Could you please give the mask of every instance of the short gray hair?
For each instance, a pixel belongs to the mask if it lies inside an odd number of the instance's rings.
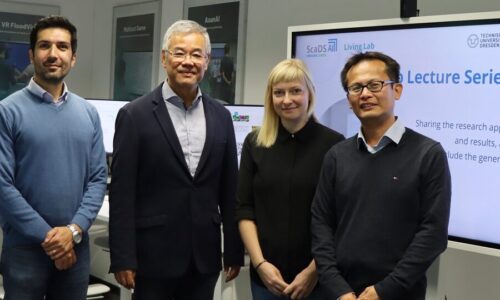
[[[203,35],[205,42],[206,53],[210,56],[211,50],[211,45],[209,36],[206,28],[202,26],[196,22],[191,20],[179,20],[172,24],[167,30],[164,36],[163,41],[162,50],[168,50],[170,45],[170,41],[172,36],[178,34],[198,33]]]

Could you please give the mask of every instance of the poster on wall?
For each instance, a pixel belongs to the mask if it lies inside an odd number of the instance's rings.
[[[189,7],[188,10],[188,19],[193,20],[206,27],[210,37],[211,43],[211,57],[207,72],[203,80],[200,84],[202,91],[217,99],[229,104],[235,104],[236,77],[241,75],[236,73],[238,62],[238,43],[240,2],[229,2],[227,3]]]
[[[115,55],[114,99],[127,100],[132,100],[150,91],[152,68],[153,40],[154,18],[154,14],[147,14],[143,15],[117,18],[117,23]]]
[[[157,54],[157,40],[155,32],[156,24],[158,21],[157,11],[159,11],[159,3],[157,2],[142,4],[115,7],[114,12],[114,31],[113,70],[112,75],[113,77],[112,98],[116,100],[130,101],[151,91],[156,82],[156,67],[158,63]]]
[[[24,87],[30,80],[34,72],[33,66],[30,62],[28,53],[30,45],[30,33],[37,21],[46,15],[44,14],[30,14],[17,12],[15,4],[11,2],[10,11],[4,11],[4,7],[0,6],[0,101],[12,93]],[[53,7],[49,9],[54,14],[58,13],[58,7]],[[20,11],[24,8],[18,7]],[[46,6],[43,7],[47,10]]]

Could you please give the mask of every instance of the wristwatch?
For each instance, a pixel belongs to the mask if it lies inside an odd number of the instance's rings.
[[[73,243],[78,244],[80,243],[82,239],[82,235],[80,233],[75,227],[75,226],[71,224],[66,226],[71,230],[72,234]]]

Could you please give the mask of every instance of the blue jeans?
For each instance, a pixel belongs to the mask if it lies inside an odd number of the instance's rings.
[[[287,297],[283,296],[277,296],[273,294],[264,286],[262,286],[256,283],[252,280],[251,281],[251,289],[253,300],[281,300],[288,299]],[[308,297],[304,298],[304,300],[322,300],[326,299],[323,296],[321,289],[319,285],[317,285]]]
[[[0,264],[0,269],[3,276],[3,281],[5,292],[5,300],[82,300],[86,299],[89,278],[90,264],[90,260],[88,239],[85,239],[81,244],[75,247],[77,262],[70,269],[62,271],[57,270],[52,260],[45,253],[42,247],[38,245],[3,247]]]

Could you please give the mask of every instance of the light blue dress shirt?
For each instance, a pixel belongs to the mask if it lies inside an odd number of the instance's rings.
[[[392,141],[398,145],[405,131],[404,125],[399,121],[396,116],[396,120],[390,128],[386,131],[384,135],[374,147],[368,145],[364,136],[361,127],[358,133],[358,147],[360,146],[360,142],[364,144],[370,153],[374,154],[381,150]]]
[[[59,97],[57,102],[54,102],[53,99],[52,95],[35,82],[33,78],[31,78],[31,79],[28,85],[27,84],[27,89],[32,93],[38,96],[43,99],[43,101],[50,103],[52,103],[57,106],[59,106],[66,101],[68,93],[68,89],[65,83],[63,83],[63,92],[61,96]]]
[[[165,81],[162,88],[162,95],[180,143],[182,148],[184,157],[188,166],[191,176],[195,176],[196,170],[199,163],[206,139],[206,123],[201,91],[198,87],[197,95],[190,108],[185,107],[184,102],[169,86],[167,81]]]

